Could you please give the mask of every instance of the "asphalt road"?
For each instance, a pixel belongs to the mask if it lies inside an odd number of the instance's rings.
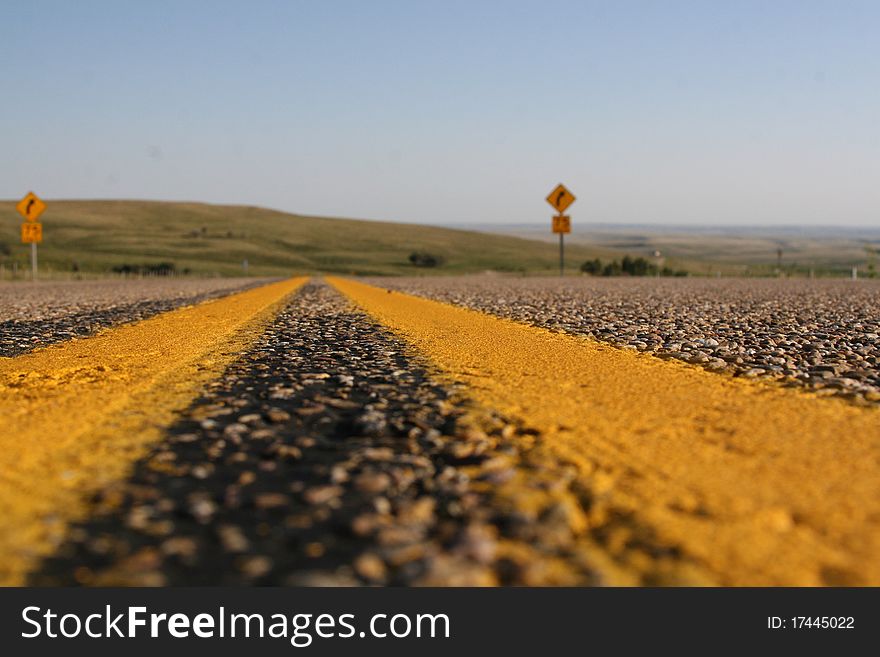
[[[6,584],[511,585],[880,584],[880,412],[872,400],[876,287],[807,286],[788,289],[768,280],[749,292],[737,282],[645,281],[567,282],[472,279],[382,280],[383,288],[332,278],[332,285],[295,279],[229,295],[229,288],[197,291],[221,297],[131,323],[135,316],[107,317],[99,334],[70,342],[49,330],[43,338],[59,344],[0,361],[0,422],[11,430],[0,438],[0,507],[0,581]],[[858,389],[834,387],[838,372],[814,382],[791,376],[791,388],[747,374],[744,365],[771,360],[775,348],[796,364],[819,356],[821,363],[859,363]],[[723,346],[750,359],[711,368],[683,343],[706,346],[708,325]],[[682,334],[681,351],[664,351],[648,338],[667,340]],[[388,290],[391,286],[457,302],[451,305]],[[665,360],[646,353],[631,341],[650,343]],[[773,321],[774,348],[759,337]],[[721,299],[714,309],[698,305],[714,294]],[[163,298],[191,295],[171,290]]]
[[[538,326],[590,337],[613,345],[738,376],[774,380],[859,402],[880,402],[880,281],[781,279],[681,279],[573,277],[531,278],[472,276],[370,279],[373,284],[455,304]]]
[[[92,335],[102,328],[145,319],[154,315],[187,305],[191,305],[263,284],[272,279],[228,279],[218,278],[188,279],[164,278],[23,283],[0,283],[0,357],[12,357],[39,347],[74,338]]]
[[[563,333],[556,333],[478,312],[351,281],[332,279],[336,287],[429,358],[446,378],[461,383],[477,407],[491,408],[533,430],[549,455],[576,467],[584,525],[583,544],[598,546],[626,576],[638,583],[703,583],[729,585],[838,585],[880,582],[880,409],[755,380],[725,376],[683,363],[668,361]]]
[[[552,513],[553,505],[565,505],[573,479],[568,469],[535,471],[515,429],[497,417],[487,417],[480,430],[465,424],[449,389],[438,385],[404,344],[325,285],[312,284],[294,297],[254,344],[166,432],[167,438],[136,463],[132,476],[97,493],[94,512],[70,531],[69,537],[28,581],[35,584],[171,585],[426,585],[567,584],[603,582],[603,573],[575,552],[575,531],[563,513]],[[532,500],[550,509],[545,517],[523,520],[515,506],[496,503],[491,484],[515,477],[551,484],[553,489],[534,493]]]
[[[304,282],[301,278],[272,284],[191,307],[177,309],[137,323],[124,324],[87,339],[70,341],[0,361],[0,442],[0,509],[0,583],[17,583],[33,564],[62,540],[69,522],[88,513],[87,496],[123,476],[147,446],[162,438],[162,429],[257,336],[283,299]]]

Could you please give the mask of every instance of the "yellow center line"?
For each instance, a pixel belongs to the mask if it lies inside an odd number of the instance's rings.
[[[463,382],[475,403],[497,410],[540,431],[547,448],[579,467],[579,480],[591,501],[589,521],[607,533],[620,530],[613,557],[651,582],[650,574],[671,560],[688,562],[715,583],[738,585],[798,585],[863,584],[880,585],[880,412],[806,392],[707,372],[699,368],[614,348],[580,337],[555,333],[457,307],[334,277],[330,283],[424,354],[448,380]]]
[[[0,585],[20,585],[28,571],[63,539],[68,524],[86,514],[88,495],[125,476],[132,464],[202,389],[259,335],[260,328],[271,319],[281,302],[308,279],[294,278],[194,306],[171,311],[140,322],[107,330],[90,338],[63,343],[14,358],[0,359],[0,576]]]

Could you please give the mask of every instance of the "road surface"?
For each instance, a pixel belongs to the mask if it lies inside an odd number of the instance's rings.
[[[380,287],[349,279],[276,282],[126,323],[112,322],[93,336],[68,341],[45,330],[47,346],[0,360],[0,423],[10,428],[0,439],[0,582],[5,584],[560,585],[880,585],[880,410],[863,392],[850,397],[744,376],[622,348],[570,328],[541,328],[506,284],[499,284],[494,308],[466,309],[492,300],[489,283],[453,304],[403,293],[401,288],[440,298],[443,282],[392,280]],[[874,380],[874,317],[858,318],[863,300],[834,308],[865,373],[860,386]],[[779,313],[797,314],[788,296],[778,295]],[[499,317],[499,303],[521,322]],[[449,294],[460,294],[459,282],[448,281]]]

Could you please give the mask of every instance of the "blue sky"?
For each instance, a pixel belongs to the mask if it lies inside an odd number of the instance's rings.
[[[543,198],[561,180],[579,197],[571,212],[574,223],[823,224],[877,225],[880,215],[880,3],[837,1],[638,2],[316,1],[261,2],[5,0],[0,6],[0,127],[0,198],[18,198],[31,188],[47,198],[151,198],[263,205],[301,213],[433,223],[549,223],[550,210]]]

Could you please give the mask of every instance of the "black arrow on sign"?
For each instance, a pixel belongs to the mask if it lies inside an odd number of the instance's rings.
[[[33,198],[28,200],[28,204],[27,204],[25,213],[28,217],[30,214],[30,210],[35,201]]]
[[[561,203],[562,198],[565,196],[566,192],[565,190],[561,190],[558,195],[556,200],[556,204],[558,207]]]

